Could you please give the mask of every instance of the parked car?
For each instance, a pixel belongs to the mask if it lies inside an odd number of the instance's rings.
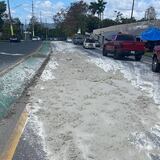
[[[10,37],[10,42],[20,42],[20,38],[17,37],[19,36],[14,35]]]
[[[159,72],[160,70],[160,45],[158,45],[154,47],[154,51],[152,59],[152,71],[155,72]]]
[[[69,38],[66,39],[66,42],[71,43],[72,43],[72,38],[67,37]]]
[[[73,43],[77,45],[83,45],[84,40],[84,36],[82,35],[75,35],[73,39]]]
[[[84,41],[83,46],[84,48],[89,49],[95,49],[96,48],[96,44],[94,39],[86,38]]]
[[[96,47],[100,47],[101,46],[99,41],[97,40],[95,40]]]
[[[143,42],[139,42],[135,40],[137,39],[132,35],[126,34],[119,33],[121,34],[114,35],[111,40],[107,39],[105,40],[108,41],[104,44],[103,49],[103,55],[106,56],[110,53],[113,54],[115,60],[116,59],[123,58],[123,57],[128,56],[134,56],[136,61],[140,61],[142,57],[143,56],[145,51],[145,47]]]
[[[40,37],[36,36],[34,37],[32,37],[32,41],[40,41],[42,39]]]

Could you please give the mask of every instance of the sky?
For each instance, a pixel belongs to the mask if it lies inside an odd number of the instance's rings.
[[[40,18],[40,13],[41,11],[43,23],[44,22],[45,22],[53,23],[52,16],[57,13],[61,8],[65,8],[69,6],[70,4],[71,3],[76,1],[78,0],[34,0],[35,11],[34,9],[34,11],[37,18]],[[130,17],[131,12],[132,2],[134,0],[105,0],[107,3],[104,15],[105,15],[105,18],[108,18],[115,19],[115,15],[116,16],[114,11],[119,11],[123,13],[124,17]],[[19,17],[22,22],[24,23],[26,18],[27,23],[28,22],[31,16],[32,0],[10,0],[10,2],[12,14],[13,17]],[[155,7],[158,19],[159,17],[160,19],[160,0],[135,0],[135,5],[134,16],[138,19],[140,19],[144,17],[145,11],[148,7],[152,6]],[[85,2],[89,3],[92,1],[96,1],[94,0],[84,0]],[[0,0],[0,1],[4,1],[2,0]]]

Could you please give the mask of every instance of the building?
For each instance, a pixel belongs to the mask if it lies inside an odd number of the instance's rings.
[[[93,36],[98,39],[100,40],[98,41],[100,41],[102,45],[107,37],[108,40],[109,38],[110,40],[113,35],[118,33],[119,32],[125,33],[132,34],[138,37],[139,37],[140,34],[147,29],[152,26],[160,28],[160,20],[152,20],[150,21],[146,21],[133,23],[127,24],[117,25],[104,28],[97,29],[93,31]]]

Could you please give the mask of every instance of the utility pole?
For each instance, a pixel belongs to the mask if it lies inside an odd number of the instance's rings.
[[[133,0],[132,7],[131,15],[131,19],[133,19],[133,14],[134,10],[135,0]]]
[[[25,40],[27,40],[27,20],[25,18]]]
[[[42,12],[40,10],[40,23],[42,26]]]
[[[34,22],[35,23],[34,10],[34,4],[33,0],[32,1],[32,37],[36,36],[35,35],[35,27],[34,24],[35,26]]]
[[[8,8],[8,12],[9,16],[10,26],[11,36],[15,35],[14,34],[13,28],[12,19],[10,7],[10,3],[9,0],[7,0]]]
[[[46,42],[48,39],[48,30],[47,23],[47,19],[45,19],[46,27]]]
[[[43,32],[42,19],[42,12],[40,10],[40,23],[41,35],[41,40],[43,36]]]

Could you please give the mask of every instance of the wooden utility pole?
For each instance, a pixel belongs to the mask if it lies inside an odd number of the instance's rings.
[[[27,40],[27,20],[25,18],[25,40]]]
[[[14,33],[13,28],[12,19],[10,7],[10,3],[9,0],[7,0],[8,8],[9,19],[10,23],[10,28],[11,34],[13,37]]]
[[[134,10],[135,0],[133,0],[132,7],[131,15],[131,19],[133,19],[133,14]]]

